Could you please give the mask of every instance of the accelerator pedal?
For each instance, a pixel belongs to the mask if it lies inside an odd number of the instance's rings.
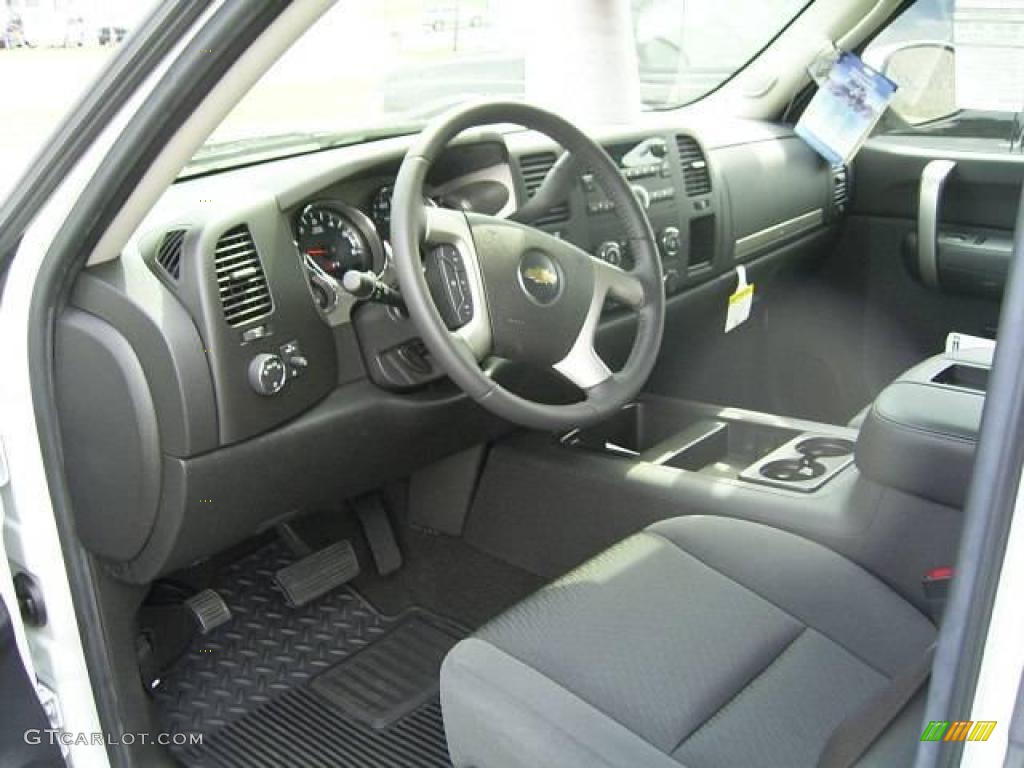
[[[302,606],[316,598],[346,583],[357,576],[360,571],[359,563],[349,540],[342,540],[309,555],[277,571],[274,578],[291,606],[295,607]]]
[[[184,604],[195,619],[201,633],[205,635],[230,621],[232,617],[231,611],[219,593],[212,589],[205,589],[185,600]]]
[[[403,563],[403,558],[392,527],[384,500],[379,494],[370,494],[355,500],[353,504],[360,520],[378,572],[382,576],[387,576],[400,569]]]

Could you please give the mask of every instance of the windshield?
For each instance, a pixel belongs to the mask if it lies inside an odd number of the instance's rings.
[[[810,3],[803,0],[566,0],[554,3],[534,0],[378,0],[372,3],[343,0],[335,5],[298,41],[235,108],[186,168],[185,175],[247,162],[419,130],[432,116],[471,98],[525,98],[585,122],[589,118],[613,122],[641,109],[663,109],[693,102],[718,87],[749,62]],[[601,108],[585,109],[587,100]]]

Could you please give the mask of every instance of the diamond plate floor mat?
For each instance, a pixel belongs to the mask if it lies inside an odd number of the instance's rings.
[[[203,745],[178,747],[175,755],[189,766],[276,766],[400,767],[449,766],[437,694],[438,673],[444,654],[466,631],[454,623],[414,607],[393,618],[379,614],[349,587],[337,589],[301,607],[291,607],[275,581],[275,572],[296,559],[276,541],[228,566],[213,586],[231,609],[233,620],[203,636],[197,634],[187,652],[165,674],[152,695],[163,731],[203,734]]]
[[[381,639],[312,680],[312,688],[349,717],[379,730],[386,728],[435,696],[440,669],[444,656],[460,638],[451,628],[439,625],[428,616],[416,614],[408,617]]]

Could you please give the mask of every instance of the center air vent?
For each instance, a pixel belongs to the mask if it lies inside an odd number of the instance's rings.
[[[267,315],[273,310],[273,304],[265,273],[248,226],[242,224],[228,231],[218,240],[215,250],[215,272],[219,294],[227,324],[234,327]]]
[[[179,280],[183,241],[187,231],[179,229],[167,232],[162,239],[156,254],[155,260],[168,276],[175,280]]]
[[[677,135],[676,140],[684,181],[685,190],[688,196],[698,196],[710,193],[712,188],[710,175],[705,156],[698,142],[692,137],[685,135]]]
[[[519,160],[519,165],[528,198],[533,196],[542,183],[557,158],[554,152],[546,152],[521,156]],[[569,209],[566,202],[553,207],[543,216],[535,220],[533,224],[537,226],[549,226],[567,221],[569,217]]]

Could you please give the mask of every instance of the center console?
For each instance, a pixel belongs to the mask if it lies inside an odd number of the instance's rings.
[[[835,550],[881,576],[924,611],[930,605],[921,590],[921,574],[954,561],[963,515],[949,496],[936,496],[937,475],[948,474],[949,489],[965,488],[972,447],[969,437],[978,413],[971,414],[987,373],[976,366],[940,360],[919,366],[896,383],[896,392],[911,386],[929,391],[919,399],[923,414],[932,413],[931,429],[939,426],[942,410],[935,411],[931,397],[972,401],[962,412],[965,441],[955,439],[953,423],[923,451],[912,443],[925,428],[913,415],[914,397],[891,404],[888,390],[878,399],[863,431],[771,414],[645,394],[602,424],[556,436],[518,432],[493,447],[474,504],[487,523],[475,523],[471,513],[466,531],[475,545],[550,577],[562,573],[602,549],[656,521],[685,514],[733,517],[791,531]],[[887,424],[900,417],[900,427]],[[523,538],[524,527],[534,534]]]
[[[862,473],[877,483],[952,507],[963,507],[971,474],[989,374],[989,366],[979,363],[967,363],[937,355],[907,371],[880,393],[866,416],[857,442],[856,461]]]
[[[859,429],[827,425],[738,409],[665,398],[645,397],[621,410],[616,416],[596,426],[561,436],[562,445],[740,484],[809,495],[823,490],[856,466],[862,476],[876,485],[955,509],[963,507],[972,470],[990,368],[989,360],[940,356],[929,358],[901,375],[877,396]]]
[[[804,494],[816,492],[853,464],[856,432],[847,428],[818,424],[737,409],[663,398],[646,398],[623,408],[617,416],[595,427],[571,432],[560,439],[565,446],[756,486],[769,487]]]
[[[732,517],[790,531],[830,548],[880,576],[924,612],[934,607],[921,587],[922,574],[955,562],[963,519],[961,510],[972,467],[989,365],[952,349],[950,357],[930,358],[901,376],[878,396],[860,429],[646,394],[601,424],[556,436],[521,431],[492,446],[465,531],[474,545],[547,577],[555,577],[603,549],[656,521],[687,514]]]

